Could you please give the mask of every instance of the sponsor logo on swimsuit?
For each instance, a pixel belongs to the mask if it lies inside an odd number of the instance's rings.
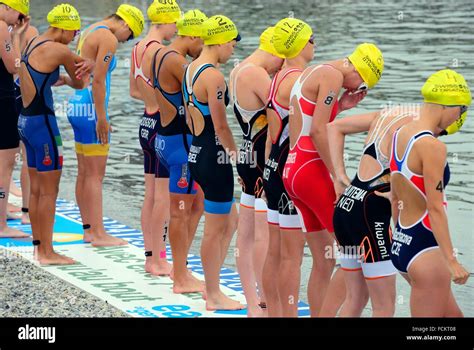
[[[187,180],[188,167],[187,164],[183,164],[182,167],[182,173],[181,177],[177,183],[177,185],[178,187],[183,189],[188,187],[189,185],[188,181]]]
[[[384,237],[385,223],[383,222],[375,222],[374,225],[377,242],[382,259],[388,258],[389,256],[387,249],[385,244],[386,244]]]
[[[30,326],[27,324],[23,327],[19,327],[18,332],[18,340],[46,340],[50,343],[55,343],[55,335],[56,331],[55,327],[36,327]]]
[[[44,151],[45,155],[43,161],[42,160],[43,165],[48,166],[50,166],[52,163],[51,156],[50,158],[49,151],[49,146],[48,144],[44,144]]]
[[[155,149],[160,152],[164,150],[166,146],[166,144],[165,139],[157,137],[155,143]]]
[[[189,154],[188,157],[188,162],[193,163],[197,163],[197,157],[201,151],[202,147],[200,147],[192,145],[190,148]]]

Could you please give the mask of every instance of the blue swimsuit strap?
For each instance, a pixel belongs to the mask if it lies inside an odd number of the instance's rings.
[[[179,54],[177,51],[173,50],[166,52],[161,59],[157,70],[156,67],[156,59],[158,54],[162,48],[161,48],[156,51],[154,55],[152,67],[153,73],[153,87],[159,90],[165,99],[173,105],[177,110],[179,112],[180,105],[178,105],[172,100],[173,98],[182,94],[181,90],[174,93],[170,93],[164,90],[161,86],[159,82],[159,75],[163,62],[168,55],[174,53]],[[180,103],[182,100],[180,97]]]

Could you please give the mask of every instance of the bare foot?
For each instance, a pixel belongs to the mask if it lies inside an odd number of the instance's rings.
[[[33,251],[33,259],[34,261],[38,261],[39,259],[39,255],[38,246],[34,246]]]
[[[149,273],[154,276],[169,276],[172,270],[173,265],[167,262],[163,263],[155,264],[150,265],[148,273]]]
[[[11,203],[8,203],[7,206],[7,211],[13,213],[17,213],[21,212],[21,208]]]
[[[239,302],[235,300],[231,299],[221,292],[218,293],[218,294],[212,297],[212,300],[208,295],[206,303],[206,311],[227,310],[242,310],[246,307]]]
[[[7,211],[7,220],[17,220],[21,218],[21,217],[18,213],[12,212]]]
[[[150,273],[151,271],[152,262],[152,258],[150,257],[146,257],[145,267],[144,268],[146,273]]]
[[[247,317],[252,318],[260,318],[265,317],[263,309],[258,305],[252,307],[249,305],[247,305]]]
[[[30,225],[31,223],[30,218],[28,213],[22,213],[21,222],[24,225]]]
[[[0,230],[0,238],[25,238],[31,236],[26,233],[16,229],[14,229],[10,227],[6,227],[4,230]]]
[[[93,238],[92,234],[87,232],[84,232],[83,237],[84,244],[85,243],[91,243]]]
[[[101,247],[120,246],[126,245],[129,244],[125,240],[118,238],[112,236],[108,234],[105,234],[98,237],[94,237],[91,242],[92,246],[97,247]]]
[[[51,253],[46,255],[41,255],[41,253],[38,257],[38,262],[42,265],[71,265],[76,263],[76,261],[68,257],[59,254],[54,252]]]
[[[205,287],[203,283],[197,279],[192,276],[188,275],[183,281],[179,281],[174,280],[173,288],[173,292],[176,294],[187,294],[191,293],[204,292]]]

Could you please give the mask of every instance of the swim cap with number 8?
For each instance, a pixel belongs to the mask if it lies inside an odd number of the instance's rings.
[[[72,31],[75,30],[80,30],[81,26],[81,22],[80,17],[78,12],[72,5],[68,4],[61,4],[56,6],[49,12],[47,16],[47,20],[51,27]]]

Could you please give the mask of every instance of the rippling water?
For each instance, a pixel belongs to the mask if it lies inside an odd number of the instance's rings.
[[[359,107],[344,115],[376,110],[388,103],[420,102],[420,90],[423,83],[432,72],[447,67],[454,68],[464,75],[469,84],[474,87],[473,59],[474,55],[474,5],[471,0],[436,1],[342,0],[337,1],[277,0],[212,0],[208,1],[183,1],[182,10],[199,8],[209,15],[221,13],[231,18],[237,25],[243,37],[236,50],[234,60],[243,59],[257,47],[259,34],[268,26],[291,14],[308,22],[315,32],[317,45],[315,63],[348,56],[358,43],[366,41],[376,42],[383,51],[386,65],[382,80]],[[140,210],[144,187],[142,171],[142,155],[138,140],[138,125],[144,106],[128,97],[129,56],[133,44],[128,43],[121,46],[118,51],[119,64],[113,75],[109,112],[114,130],[104,189],[105,201],[105,214],[135,227],[140,227]],[[473,231],[474,223],[473,218],[474,190],[473,141],[474,123],[471,116],[467,121],[462,132],[446,139],[452,171],[451,183],[448,188],[450,228],[455,247],[459,249],[461,262],[474,272]],[[59,123],[64,140],[65,163],[61,186],[61,197],[74,200],[75,162],[72,131],[65,116],[58,116]],[[84,26],[115,12],[121,1],[107,0],[95,0],[68,1],[78,8]],[[474,316],[474,283],[472,279],[465,285],[454,289],[465,315]],[[350,175],[354,173],[362,149],[363,135],[347,138],[348,168]],[[46,28],[46,15],[52,6],[52,1],[36,0],[32,3],[33,23],[42,30]],[[398,278],[397,316],[409,316],[409,291],[405,282]],[[63,103],[72,92],[66,88],[57,88],[55,96],[56,103]],[[229,108],[228,118],[236,139],[240,138],[240,130]],[[310,257],[306,252],[303,266],[303,277],[306,282],[310,266]],[[135,4],[145,10],[151,1],[137,0]],[[200,233],[192,249],[198,253]],[[232,60],[224,67],[227,77],[232,64]],[[234,260],[229,258],[227,264],[234,266]],[[236,187],[236,198],[240,194]]]

